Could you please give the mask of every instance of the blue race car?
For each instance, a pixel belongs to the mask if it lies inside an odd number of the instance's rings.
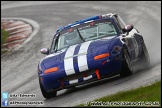
[[[48,55],[40,61],[38,65],[38,73],[40,86],[42,93],[45,98],[50,98],[56,95],[58,90],[61,90],[67,88],[72,87],[94,81],[99,80],[103,78],[108,77],[119,74],[122,76],[126,76],[132,74],[134,71],[133,67],[137,65],[141,65],[144,67],[148,67],[150,63],[149,55],[142,36],[132,25],[126,25],[125,23],[119,15],[114,13],[110,13],[108,14],[95,16],[69,24],[58,29],[55,34],[50,49],[46,48],[41,49],[41,53]]]

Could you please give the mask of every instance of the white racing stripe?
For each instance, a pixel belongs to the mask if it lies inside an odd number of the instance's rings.
[[[88,70],[87,57],[87,55],[85,54],[81,56],[78,56],[78,63],[79,71],[82,72]],[[88,41],[88,42],[83,43],[81,46],[78,54],[87,53],[88,48],[91,42],[92,41]]]
[[[72,45],[74,46],[70,46],[66,52],[64,62],[64,66],[66,75],[76,74],[75,73],[75,72],[73,64],[73,57],[72,57],[74,53],[75,49],[77,45]],[[68,59],[68,57],[69,57],[69,58]]]
[[[69,84],[73,84],[78,83],[78,79],[73,79],[75,80],[71,80],[70,79]]]
[[[90,75],[88,77],[84,77],[83,80],[85,81],[90,79],[94,76]]]

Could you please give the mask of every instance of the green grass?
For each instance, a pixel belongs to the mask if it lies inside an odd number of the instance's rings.
[[[90,105],[91,104],[95,101],[97,103],[98,101],[99,105],[98,103],[99,106],[102,101],[102,103],[107,102],[122,102],[120,101],[127,102],[143,102],[147,104],[144,106],[151,106],[151,104],[152,104],[156,105],[152,102],[159,103],[160,105],[160,106],[157,107],[160,107],[161,106],[161,85],[161,81],[159,81],[151,85],[144,87],[140,87],[136,89],[120,92],[119,92],[115,94],[103,97],[104,98],[97,99],[93,101],[88,102],[88,107],[95,107]],[[87,105],[81,104],[79,105],[75,107],[84,107]],[[118,105],[117,103],[116,105]]]
[[[1,47],[3,43],[4,44],[6,41],[9,34],[7,31],[1,29]]]
[[[8,51],[6,50],[2,50],[2,45],[6,42],[7,38],[9,35],[10,34],[6,31],[1,29],[1,54],[5,53],[6,52]]]

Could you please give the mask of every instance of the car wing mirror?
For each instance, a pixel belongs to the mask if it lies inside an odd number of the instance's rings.
[[[43,48],[39,51],[43,54],[47,54],[45,55],[49,54],[49,49],[47,48]]]
[[[133,29],[133,25],[126,25],[123,30],[125,31],[123,32],[129,32]]]

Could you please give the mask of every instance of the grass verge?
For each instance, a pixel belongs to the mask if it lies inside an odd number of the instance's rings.
[[[145,106],[149,107],[153,106],[160,107],[161,105],[161,81],[159,81],[151,85],[143,87],[140,87],[136,89],[120,92],[119,92],[115,94],[103,97],[104,98],[97,99],[93,101],[88,102],[84,104],[81,104],[75,107],[92,107],[96,106],[96,107],[104,105],[106,106],[113,107],[113,106],[118,107],[122,105],[120,104],[124,104],[121,106]],[[110,102],[113,103],[114,104],[110,105]],[[108,103],[109,101],[109,104],[106,103]]]
[[[9,35],[10,34],[6,31],[2,29],[1,30],[1,55],[5,53],[6,52],[8,51],[6,50],[2,50],[2,45],[6,42],[7,38]]]

